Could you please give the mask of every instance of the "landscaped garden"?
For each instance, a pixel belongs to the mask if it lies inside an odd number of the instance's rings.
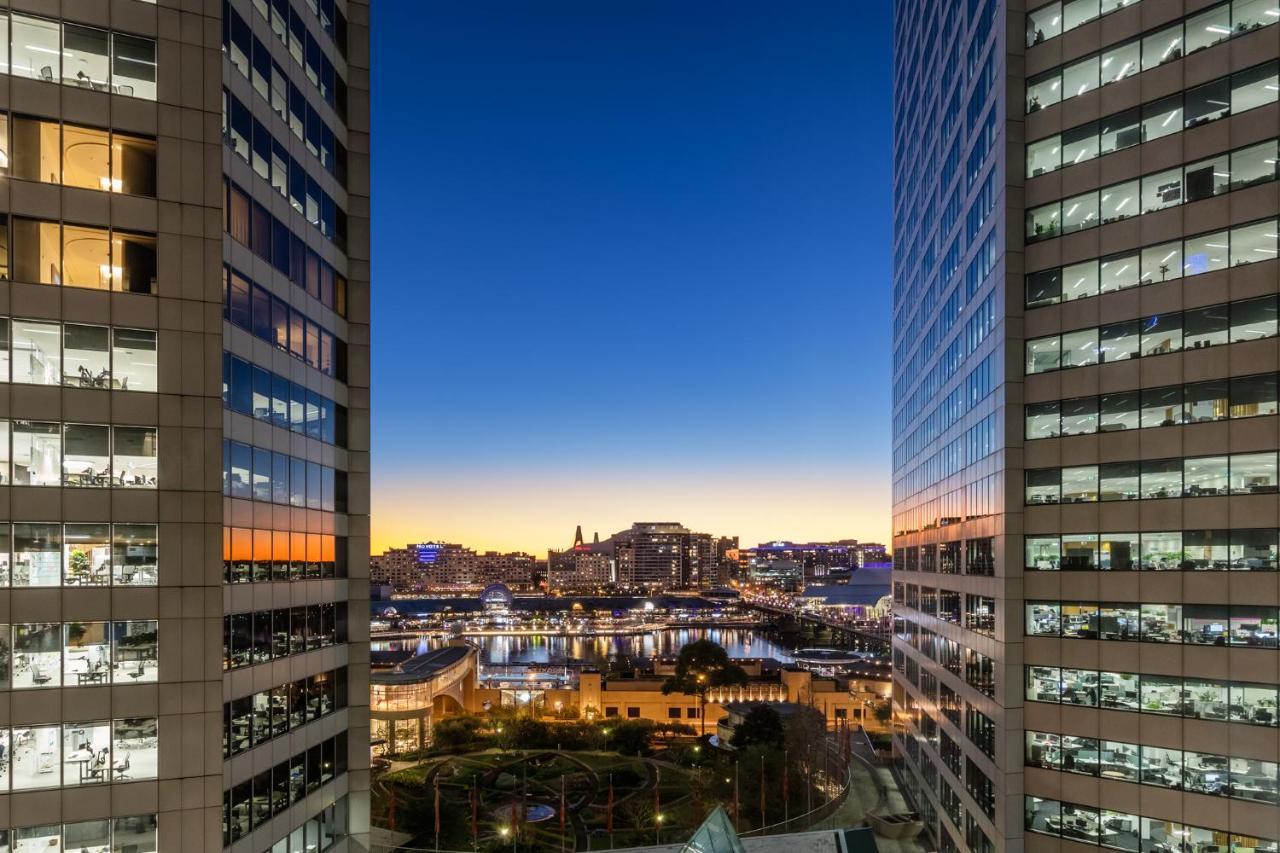
[[[495,720],[472,715],[448,718],[437,725],[435,745],[413,765],[382,774],[374,783],[373,823],[412,835],[411,847],[448,850],[512,848],[522,850],[584,850],[683,842],[717,804],[723,804],[743,832],[801,814],[822,804],[844,779],[817,726],[783,725],[776,718],[750,730],[769,740],[741,743],[737,750],[718,749],[688,733],[663,732],[644,720],[557,723],[497,716]]]
[[[829,737],[820,712],[794,705],[784,717],[767,705],[751,709],[737,726],[731,744],[716,746],[689,726],[679,723],[659,725],[642,719],[550,720],[536,718],[529,709],[495,709],[484,714],[460,714],[441,718],[433,727],[431,748],[377,777],[373,785],[373,823],[412,836],[408,848],[450,850],[581,851],[684,842],[716,805],[723,805],[741,833],[780,825],[789,818],[810,814],[838,795],[846,777],[840,746]],[[723,676],[689,673],[691,694]],[[683,687],[679,678],[673,677],[672,690]]]

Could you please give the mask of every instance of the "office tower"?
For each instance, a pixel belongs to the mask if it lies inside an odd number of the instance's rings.
[[[1277,799],[1277,526],[1277,183],[1279,9],[1275,1],[1068,0],[1043,4],[901,2],[895,20],[894,495],[895,701],[901,774],[940,850],[1056,849],[1082,843],[1131,850],[1275,850],[1280,833]]]
[[[223,221],[220,261],[188,257],[225,292],[221,334],[223,354],[223,536],[227,560],[223,594],[224,648],[220,717],[223,722],[222,822],[206,828],[205,841],[255,853],[368,849],[369,730],[369,573],[369,5],[367,0],[230,0],[222,5],[222,21],[176,19],[173,31],[197,33],[209,55],[188,58],[186,46],[175,46],[171,60],[184,81],[174,95],[191,95],[205,111],[220,109],[206,70],[221,62],[221,188],[206,178],[200,190],[217,204]],[[219,22],[222,34],[221,60],[210,53]],[[211,135],[213,123],[203,118],[195,126]],[[164,80],[166,51],[161,49],[158,77]]]
[[[229,5],[119,0],[108,3],[28,3],[0,10],[0,482],[0,685],[4,698],[0,734],[0,850],[154,851],[363,849],[367,844],[368,7],[357,0],[237,0]]]

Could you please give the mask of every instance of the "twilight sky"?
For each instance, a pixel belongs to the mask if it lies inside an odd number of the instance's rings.
[[[569,544],[576,523],[604,536],[637,520],[671,520],[747,542],[853,537],[887,542],[889,530],[889,290],[891,239],[891,15],[888,0],[430,0],[374,5],[373,303],[373,548],[436,540],[539,553]]]

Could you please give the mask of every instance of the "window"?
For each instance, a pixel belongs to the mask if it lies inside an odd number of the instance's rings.
[[[1156,315],[1144,318],[1141,324],[1141,354],[1146,357],[1180,351],[1182,347],[1182,316],[1179,311],[1168,314]]]
[[[1170,460],[1144,460],[1141,464],[1141,499],[1154,499],[1179,496],[1182,492],[1183,465],[1181,460],[1174,459]]]
[[[62,77],[61,65],[62,47],[58,22],[14,13],[11,22],[13,37],[12,57],[10,63],[10,73],[16,76],[54,82]]]
[[[110,427],[102,425],[68,424],[64,428],[63,481],[64,486],[105,487],[111,475],[110,438]]]
[[[156,179],[157,169],[156,141],[113,131],[112,138],[111,170],[110,189],[115,192],[151,197],[156,196]]]
[[[1098,566],[1098,536],[1089,534],[1070,534],[1062,536],[1061,549],[1062,555],[1061,566],[1062,570],[1096,570]]]
[[[1205,382],[1193,383],[1184,386],[1185,420],[1189,423],[1207,422],[1227,419],[1229,412],[1229,383],[1225,379]]]
[[[1100,568],[1105,571],[1123,571],[1134,570],[1139,566],[1137,562],[1140,552],[1140,536],[1135,533],[1103,533],[1100,538]]]
[[[1228,318],[1229,306],[1217,305],[1203,308],[1185,310],[1183,315],[1184,331],[1184,348],[1195,349],[1228,343],[1230,326]]]
[[[1227,268],[1228,259],[1229,239],[1226,231],[1188,238],[1184,242],[1183,268],[1186,275],[1196,275]]]
[[[15,320],[11,324],[12,358],[13,372],[12,381],[19,383],[57,385],[63,382],[61,329],[58,323]]]
[[[1024,539],[1026,555],[1025,569],[1029,570],[1054,571],[1061,569],[1061,540],[1055,536],[1044,537],[1028,536]]]
[[[1136,500],[1140,497],[1140,462],[1116,462],[1114,463],[1104,463],[1098,466],[1099,492],[1099,499],[1103,501]]]
[[[1168,571],[1182,569],[1183,553],[1182,534],[1178,532],[1162,533],[1143,533],[1141,537],[1141,569],[1147,571]]]
[[[156,488],[158,475],[156,435],[157,431],[154,427],[132,427],[114,426],[113,433],[112,475],[119,487]]]
[[[156,44],[152,40],[114,32],[112,36],[112,90],[118,94],[152,100],[156,100]]]
[[[156,524],[115,524],[113,528],[113,546],[112,569],[113,583],[117,585],[152,586],[158,582],[158,540]]]
[[[57,524],[29,523],[14,523],[13,528],[14,561],[11,584],[16,587],[36,587],[59,586],[62,581],[62,527]]]
[[[14,689],[61,686],[62,650],[61,625],[55,623],[14,625],[13,685]]]
[[[1030,505],[1041,504],[1055,504],[1059,502],[1061,491],[1061,475],[1059,469],[1028,469],[1026,473],[1026,503]]]
[[[1054,38],[1062,33],[1061,2],[1056,2],[1027,13],[1027,38],[1026,45],[1031,46],[1039,44],[1047,39]]]
[[[1232,303],[1230,307],[1231,325],[1231,341],[1234,342],[1272,337],[1277,334],[1277,298],[1272,296]]]
[[[1209,570],[1225,570],[1228,564],[1229,536],[1228,531],[1202,530],[1194,530],[1183,533],[1183,558],[1181,564],[1181,569],[1194,571]]]
[[[1026,342],[1026,374],[1031,375],[1058,369],[1060,364],[1061,339],[1057,335],[1045,338],[1031,339]]]
[[[112,622],[112,650],[113,682],[126,684],[152,682],[156,681],[158,673],[157,623],[153,621]]]
[[[1230,540],[1229,565],[1232,570],[1257,571],[1274,571],[1277,567],[1277,531],[1273,529],[1243,529],[1230,531]]]
[[[1147,70],[1182,57],[1184,44],[1183,31],[1183,25],[1179,23],[1147,35],[1142,39],[1142,70]]]
[[[70,586],[109,586],[111,579],[111,525],[106,523],[83,523],[65,525],[63,565],[64,569],[63,584]]]
[[[1274,452],[1269,453],[1235,454],[1230,458],[1230,490],[1232,494],[1269,494],[1277,492],[1277,458]]]
[[[1093,502],[1098,500],[1098,489],[1099,485],[1098,476],[1099,470],[1097,466],[1083,466],[1079,467],[1069,467],[1061,469],[1061,503],[1070,503]]]
[[[1143,329],[1146,322],[1137,320],[1110,324],[1095,330],[1084,330],[1070,334],[1071,340],[1079,341],[1082,353],[1079,361],[1074,365],[1068,364],[1065,358],[1063,366],[1077,366],[1095,363],[1099,360],[1106,363],[1137,358],[1142,354]],[[1096,334],[1099,357],[1091,362],[1087,353],[1089,344],[1094,338]],[[1069,339],[1064,334],[1064,354]]]
[[[1061,364],[1063,368],[1091,365],[1099,362],[1099,329],[1084,329],[1078,331],[1063,333],[1061,343]],[[1116,346],[1123,346],[1123,337],[1116,342]]]
[[[1279,90],[1277,73],[1278,63],[1272,62],[1235,73],[1230,77],[1231,95],[1229,112],[1239,113],[1256,107],[1275,102]]]
[[[1139,392],[1122,392],[1104,395],[1100,398],[1099,431],[1106,432],[1139,428],[1140,420]]]
[[[1237,266],[1258,261],[1275,259],[1277,252],[1277,243],[1276,222],[1270,221],[1234,228],[1231,233],[1231,265]]]
[[[1144,389],[1141,392],[1142,405],[1140,426],[1144,428],[1167,426],[1182,423],[1183,391],[1182,386],[1170,386],[1162,388]]]
[[[131,329],[114,329],[112,333],[113,341],[113,370],[112,387],[122,390],[141,391],[157,391],[157,336],[155,331]]]
[[[60,424],[25,421],[13,421],[12,425],[13,441],[12,456],[14,485],[47,486],[60,485],[62,478],[61,468],[62,429]]]
[[[1062,434],[1060,407],[1058,402],[1027,404],[1025,408],[1026,414],[1025,434],[1027,439],[1054,437]]]

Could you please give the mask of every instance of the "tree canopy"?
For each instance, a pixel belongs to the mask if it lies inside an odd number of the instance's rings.
[[[734,748],[741,749],[754,745],[776,747],[783,743],[785,735],[783,721],[777,711],[767,705],[757,704],[750,709],[741,723],[736,726],[730,742]]]
[[[714,687],[745,685],[748,679],[744,670],[732,662],[724,648],[709,639],[700,639],[682,646],[674,672],[664,683],[662,689],[663,694],[680,693],[694,695],[704,698],[708,690]]]

